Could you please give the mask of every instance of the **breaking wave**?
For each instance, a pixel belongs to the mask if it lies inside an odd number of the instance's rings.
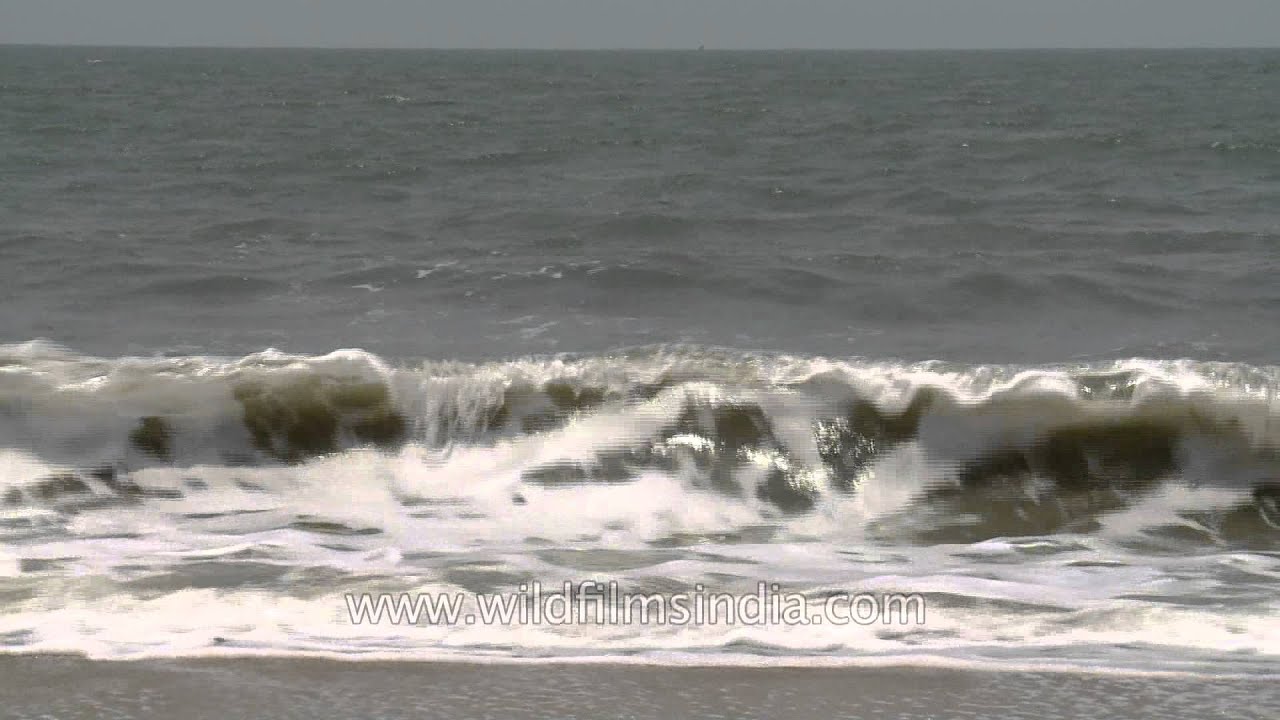
[[[878,527],[936,542],[1088,529],[1163,486],[1214,490],[1229,506],[1196,509],[1205,536],[1248,543],[1274,541],[1280,491],[1280,424],[1277,420],[1277,368],[1185,361],[1129,360],[1106,365],[1039,368],[831,360],[684,347],[647,347],[594,357],[559,356],[480,364],[430,361],[397,366],[357,349],[306,357],[270,350],[241,358],[90,358],[41,342],[0,348],[0,443],[28,461],[10,460],[3,487],[5,505],[62,508],[180,496],[196,492],[189,484],[152,487],[141,482],[158,468],[271,468],[313,463],[361,448],[395,454],[412,447],[424,465],[417,481],[428,482],[432,473],[457,475],[450,458],[459,457],[477,484],[496,473],[476,457],[519,469],[512,502],[523,501],[522,488],[605,487],[633,482],[653,471],[769,518],[803,515],[832,500],[869,492],[906,494],[915,517],[906,529],[881,516]],[[886,473],[883,463],[909,450],[921,460],[916,475]],[[391,489],[405,503],[419,495],[412,482]]]
[[[104,658],[222,654],[320,654],[346,657],[641,658],[744,663],[822,658],[835,662],[1043,662],[1151,670],[1199,667],[1246,672],[1269,667],[1280,540],[1280,444],[1275,367],[1134,359],[1102,366],[1016,367],[841,360],[674,346],[636,348],[598,356],[558,356],[483,363],[393,362],[353,349],[313,357],[266,351],[244,357],[93,358],[37,341],[0,348],[0,618],[0,652],[73,652]],[[744,593],[766,579],[817,597],[850,589],[921,594],[930,603],[928,625],[891,631],[869,627],[366,627],[338,620],[344,592],[514,592],[529,581],[617,580],[633,592],[672,592],[698,585]],[[1232,601],[1229,614],[1211,600],[1216,594]]]

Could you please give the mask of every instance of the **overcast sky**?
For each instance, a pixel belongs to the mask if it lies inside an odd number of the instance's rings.
[[[1276,46],[1280,40],[1280,0],[0,0],[0,43],[288,46],[539,48],[735,48],[942,48],[1160,46]]]

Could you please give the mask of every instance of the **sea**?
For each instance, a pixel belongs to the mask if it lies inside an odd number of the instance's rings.
[[[889,52],[251,50],[0,46],[0,654],[116,660],[271,658],[699,667],[912,667],[1276,679],[1280,639],[1280,50]],[[591,583],[660,599],[702,593],[755,596],[762,584],[816,604],[848,594],[916,599],[925,611],[910,622],[684,622],[354,622],[351,596],[506,598],[537,604],[531,588],[572,601]]]

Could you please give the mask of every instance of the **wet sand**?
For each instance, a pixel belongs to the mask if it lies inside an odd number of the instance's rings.
[[[697,718],[828,719],[835,718],[1030,718],[1107,718],[1117,720],[1184,718],[1272,718],[1280,716],[1280,683],[1268,678],[1226,679],[943,670],[908,668],[697,668],[624,665],[483,665],[413,662],[347,662],[305,659],[229,659],[102,662],[62,656],[4,656],[0,658],[0,718],[265,718],[455,718],[469,720],[487,718]]]

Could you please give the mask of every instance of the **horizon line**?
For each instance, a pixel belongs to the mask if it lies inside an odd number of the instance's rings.
[[[855,47],[687,47],[582,47],[568,48],[546,47],[493,47],[392,45],[380,46],[340,45],[264,45],[242,44],[168,44],[17,42],[0,41],[0,47],[80,48],[96,49],[241,50],[317,50],[340,51],[433,51],[490,52],[779,52],[1014,52],[1037,51],[1101,51],[1280,50],[1280,45],[1103,45],[997,46],[907,47],[897,46]]]

